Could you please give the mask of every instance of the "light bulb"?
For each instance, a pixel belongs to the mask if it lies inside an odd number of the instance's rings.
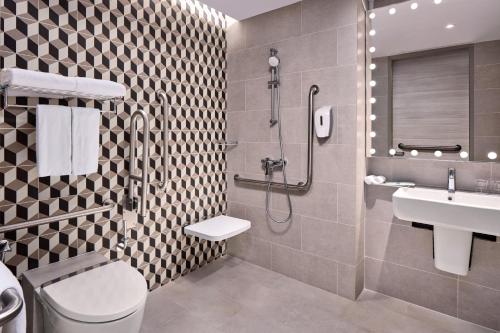
[[[369,18],[373,20],[376,16],[377,15],[373,12],[369,14]]]
[[[370,131],[370,137],[372,138],[376,137],[376,132],[372,131],[371,133]]]
[[[415,3],[412,3],[410,7],[411,7],[412,10],[416,10],[418,7],[418,3],[414,2]]]
[[[495,152],[489,152],[488,155],[487,155],[490,160],[493,160],[497,158],[497,153]]]
[[[392,157],[393,156],[396,154],[396,150],[393,148],[392,147],[389,151],[389,153]]]
[[[376,120],[377,116],[376,118],[376,115],[372,114],[371,116],[370,114],[370,120],[372,121]]]
[[[394,15],[396,12],[396,8],[393,7],[389,9],[389,13],[390,15]]]
[[[439,158],[440,157],[442,156],[442,152],[438,150],[434,152],[434,156]]]
[[[377,69],[375,68],[377,67],[376,64],[372,63],[372,65],[371,63],[369,67],[370,69],[371,70]]]
[[[376,48],[372,46],[372,47],[369,48],[369,52],[372,53],[374,53],[376,50]]]
[[[416,150],[411,150],[411,153],[410,151],[411,156],[415,156],[414,157],[418,156],[418,151]]]
[[[376,85],[376,81],[372,80],[370,82],[370,86],[373,87],[377,86]]]
[[[370,103],[373,104],[377,103],[376,102],[376,98],[375,97],[371,97],[370,99]]]
[[[456,26],[455,25],[450,23],[451,24],[448,24],[446,25],[446,29],[452,29]]]
[[[376,31],[373,29],[372,28],[369,32],[370,37],[371,36],[375,36],[376,35]]]
[[[442,0],[434,0],[434,3],[437,4],[441,4],[442,2]]]
[[[370,150],[370,154],[373,155],[376,153],[376,149],[372,148]]]
[[[468,158],[469,154],[468,156],[468,152],[464,151],[462,151],[460,152],[460,156],[463,160],[464,159]]]

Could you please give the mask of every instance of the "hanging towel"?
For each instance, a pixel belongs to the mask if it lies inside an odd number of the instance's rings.
[[[124,85],[112,81],[95,79],[79,77],[76,78],[77,90],[77,94],[80,95],[99,97],[104,96],[108,98],[117,98],[125,96],[126,89]]]
[[[63,106],[49,105],[38,105],[36,112],[36,149],[38,177],[52,176],[71,175],[71,108]]]
[[[72,110],[72,175],[84,175],[97,172],[98,168],[99,144],[99,135],[100,113],[99,109],[89,108],[84,108],[74,107]]]
[[[76,78],[72,77],[67,77],[57,74],[34,71],[15,68],[10,68],[4,69],[0,72],[0,86],[9,86],[8,92],[10,96],[46,97],[56,97],[62,95],[74,95],[76,90]],[[37,90],[37,92],[31,91],[29,90]]]
[[[5,265],[0,261],[0,294],[5,290],[13,287],[24,300],[23,292],[21,287],[17,279]],[[23,307],[21,311],[14,319],[9,322],[2,328],[0,328],[0,332],[5,333],[26,333],[26,311],[23,303]]]

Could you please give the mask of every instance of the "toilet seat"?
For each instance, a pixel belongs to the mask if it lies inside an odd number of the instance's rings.
[[[143,308],[147,297],[147,288],[146,281],[140,273],[123,261],[116,261],[61,280],[41,288],[40,293],[41,298],[46,302],[57,312],[65,317],[75,321],[90,323],[101,323],[114,321],[126,317]]]

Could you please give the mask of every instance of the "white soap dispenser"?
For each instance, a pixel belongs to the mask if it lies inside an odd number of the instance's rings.
[[[329,137],[331,133],[332,123],[332,106],[324,106],[315,111],[314,117],[314,121],[316,134],[318,138],[325,138]]]

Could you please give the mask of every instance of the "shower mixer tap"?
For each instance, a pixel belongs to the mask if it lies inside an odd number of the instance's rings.
[[[286,166],[286,160],[280,159],[274,160],[268,157],[265,158],[261,160],[262,167],[264,170],[266,176],[268,176],[272,175],[272,174],[275,169],[282,169],[285,164]]]

